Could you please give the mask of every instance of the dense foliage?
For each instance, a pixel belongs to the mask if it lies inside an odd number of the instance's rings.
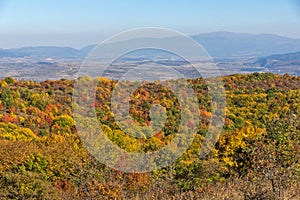
[[[64,80],[38,82],[28,81],[19,81],[8,77],[0,82],[0,199],[114,199],[135,198],[148,199],[159,198],[248,199],[273,199],[296,198],[300,196],[298,191],[300,174],[300,77],[286,75],[282,76],[269,73],[256,73],[244,75],[232,75],[223,77],[226,94],[226,117],[223,132],[210,154],[204,158],[199,157],[199,151],[211,120],[211,99],[203,78],[189,80],[198,98],[201,119],[196,137],[188,150],[171,166],[148,173],[127,174],[109,168],[98,162],[86,149],[77,134],[75,122],[72,115],[72,100],[74,81]],[[95,99],[91,101],[91,107],[95,107],[97,117],[107,137],[120,147],[130,152],[148,152],[157,150],[170,143],[179,126],[180,116],[180,104],[172,92],[158,83],[147,83],[132,93],[130,99],[130,115],[134,121],[134,125],[127,127],[128,131],[138,125],[143,128],[151,125],[150,107],[155,104],[163,106],[167,114],[163,129],[150,138],[144,130],[139,132],[146,134],[138,139],[125,134],[115,122],[110,99],[117,82],[104,78],[98,78]],[[89,76],[80,78],[90,80]]]

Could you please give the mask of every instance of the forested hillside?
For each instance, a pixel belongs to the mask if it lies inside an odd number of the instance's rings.
[[[226,94],[226,116],[225,123],[221,136],[209,155],[203,158],[199,157],[199,151],[211,120],[211,99],[203,78],[189,80],[199,100],[200,122],[197,134],[191,146],[176,162],[169,166],[150,173],[126,173],[111,169],[97,161],[86,149],[77,133],[76,126],[72,111],[72,98],[74,91],[74,81],[64,80],[38,82],[28,81],[19,81],[9,77],[0,81],[0,199],[165,199],[299,199],[300,171],[300,77],[286,75],[282,76],[269,73],[256,73],[243,75],[232,75],[223,77]],[[170,143],[179,126],[180,112],[180,105],[174,94],[166,88],[153,83],[146,84],[132,93],[130,103],[130,115],[138,126],[145,127],[151,124],[149,110],[152,104],[161,104],[167,112],[167,118],[163,129],[152,137],[140,137],[139,139],[126,135],[114,121],[114,114],[111,110],[110,98],[117,82],[102,77],[95,80],[99,82],[96,91],[96,97],[91,106],[95,107],[97,117],[107,137],[120,147],[129,152],[149,152],[157,150]],[[88,76],[80,79],[90,79]]]

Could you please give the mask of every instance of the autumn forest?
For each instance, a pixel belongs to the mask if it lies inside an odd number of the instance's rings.
[[[78,122],[74,119],[73,106],[78,106],[73,98],[79,101],[85,96],[78,96],[74,90],[74,80],[50,80],[39,82],[25,80],[21,81],[8,77],[0,81],[0,199],[250,199],[299,199],[300,171],[300,77],[296,76],[267,73],[253,73],[251,74],[237,74],[222,77],[226,94],[225,122],[220,136],[208,155],[200,158],[199,153],[212,119],[211,100],[205,79],[201,78],[187,80],[197,96],[200,119],[195,137],[187,150],[174,163],[151,172],[139,173],[127,173],[107,166],[96,159],[87,149],[78,133]],[[178,131],[180,124],[180,103],[172,91],[158,83],[146,83],[131,94],[129,113],[136,126],[145,127],[151,125],[150,107],[154,104],[160,104],[167,112],[164,128],[151,137],[141,130],[141,135],[137,138],[130,136],[115,122],[114,113],[111,109],[111,95],[118,82],[102,77],[94,79],[87,77],[79,77],[81,81],[97,81],[95,98],[91,103],[91,107],[95,110],[99,124],[109,140],[128,152],[150,152],[159,150],[170,143]],[[118,165],[126,165],[126,159],[118,158]],[[129,131],[134,125],[127,127]]]

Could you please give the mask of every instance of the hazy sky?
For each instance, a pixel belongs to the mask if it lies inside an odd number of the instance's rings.
[[[107,37],[118,32],[134,28],[143,27],[164,27],[174,29],[187,34],[194,34],[206,32],[221,31],[227,31],[251,33],[271,33],[286,36],[300,38],[300,7],[296,0],[185,0],[107,0],[105,1],[97,0],[8,0],[0,0],[0,48],[7,48],[25,46],[47,45],[68,46],[80,48],[88,44],[98,43]]]

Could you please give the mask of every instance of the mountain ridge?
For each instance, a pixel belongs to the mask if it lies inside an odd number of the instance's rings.
[[[214,58],[242,57],[261,57],[278,54],[300,51],[300,39],[281,36],[273,34],[260,34],[238,33],[234,32],[218,31],[219,32],[202,33],[190,36],[190,37],[203,46],[206,51]],[[92,44],[77,49],[77,48],[62,46],[30,46],[18,48],[4,49],[0,49],[0,57],[25,57],[23,56],[42,57],[69,58],[79,57],[82,58],[88,55],[88,53],[98,45]],[[148,38],[138,38],[128,41],[124,41],[112,43],[110,47],[121,45],[125,45],[129,42],[134,42],[139,43],[148,40]],[[169,38],[161,38],[153,39],[157,42],[164,42],[168,41],[172,43],[176,41],[176,38],[167,37]]]

